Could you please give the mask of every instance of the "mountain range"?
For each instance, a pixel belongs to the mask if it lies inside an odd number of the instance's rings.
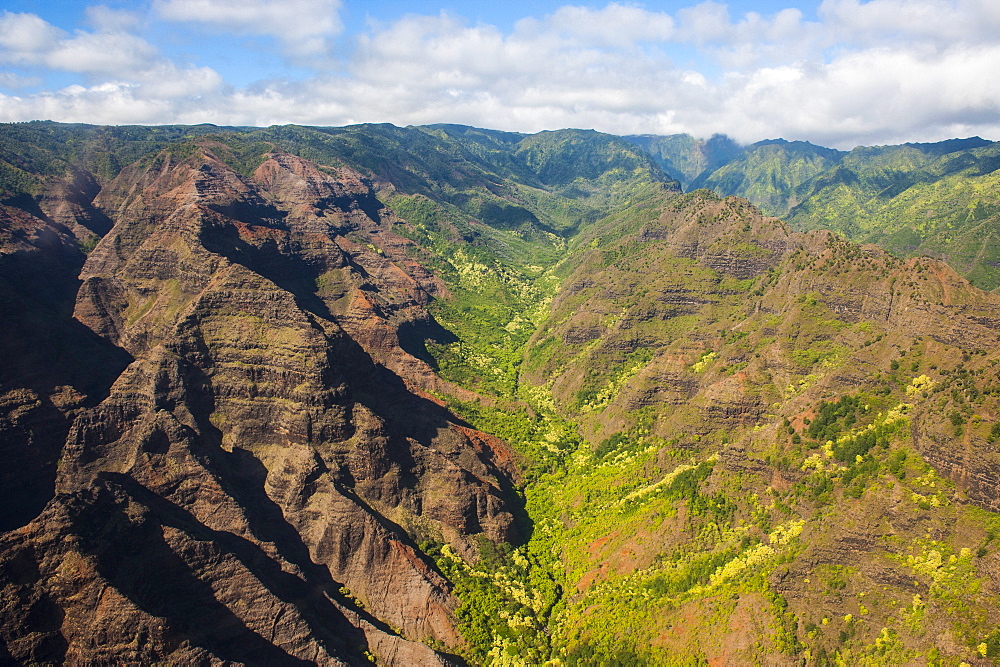
[[[781,139],[742,147],[724,137],[618,137],[584,129],[518,134],[453,125],[233,128],[209,126],[111,127],[35,122],[0,126],[0,607],[0,660],[17,663],[538,664],[989,664],[1000,656],[1000,307],[994,262],[996,144],[978,139],[838,151]]]
[[[768,140],[741,147],[721,135],[702,142],[684,134],[667,137],[639,136],[627,138],[653,155],[663,169],[689,189],[707,188],[721,194],[745,197],[767,214],[782,217],[796,230],[829,229],[853,241],[874,243],[899,256],[930,256],[946,261],[977,286],[995,292],[1000,286],[1000,247],[996,235],[1000,198],[997,180],[1000,167],[1000,144],[977,137],[891,146],[858,147],[848,152],[825,148],[801,141]]]

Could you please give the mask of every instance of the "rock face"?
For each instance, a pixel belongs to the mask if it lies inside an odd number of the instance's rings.
[[[428,664],[448,661],[416,639],[453,647],[460,641],[451,617],[456,604],[447,582],[414,544],[430,538],[473,557],[477,534],[495,541],[515,539],[516,472],[502,443],[462,425],[426,392],[440,385],[430,368],[400,347],[399,328],[431,323],[425,304],[444,287],[406,255],[408,241],[392,233],[393,218],[358,174],[346,168],[325,171],[299,157],[275,151],[244,176],[233,169],[228,147],[203,140],[183,159],[166,151],[125,170],[95,196],[79,176],[70,190],[90,192],[93,207],[114,224],[82,264],[62,261],[65,284],[49,308],[63,308],[59,341],[86,340],[67,375],[100,366],[90,379],[30,378],[32,363],[4,378],[4,443],[16,443],[32,477],[49,481],[16,511],[0,541],[0,606],[7,621],[0,630],[0,656],[20,661],[265,662],[352,664],[365,661],[365,651],[390,664]],[[27,231],[6,243],[5,269],[22,253],[44,253],[43,237],[53,237],[64,254],[75,248],[63,223],[9,209],[3,213]],[[19,356],[17,328],[4,341],[5,359]],[[36,416],[47,411],[60,415],[43,429]],[[20,302],[4,298],[4,307],[16,311]],[[34,315],[24,306],[25,333]],[[20,293],[7,279],[5,292]]]
[[[36,216],[15,207],[0,206],[0,329],[0,456],[0,502],[5,510],[0,515],[0,531],[18,527],[37,515],[53,493],[57,462],[74,413],[100,399],[115,376],[131,361],[130,356],[70,317],[84,255],[77,248],[72,230],[38,210]]]

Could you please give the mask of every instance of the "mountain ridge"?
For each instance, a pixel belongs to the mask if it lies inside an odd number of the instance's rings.
[[[948,261],[976,285],[994,291],[1000,284],[997,243],[993,233],[997,201],[994,179],[1000,163],[995,159],[996,142],[971,137],[927,143],[910,143],[886,146],[858,146],[848,153],[781,139],[762,141],[732,150],[722,160],[685,180],[686,189],[706,187],[723,195],[743,196],[769,214],[785,218],[799,230],[828,228],[856,241],[873,242],[901,256],[931,255]],[[681,159],[699,143],[692,138],[679,134],[662,146],[672,146],[672,150],[651,151],[669,172],[671,160]],[[626,137],[640,146],[653,145],[655,138]]]

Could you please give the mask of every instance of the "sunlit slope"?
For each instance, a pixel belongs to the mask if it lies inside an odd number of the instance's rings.
[[[749,146],[734,160],[710,173],[704,173],[690,185],[690,189],[705,187],[725,196],[732,195],[742,197],[759,207],[765,214],[779,216],[784,215],[799,202],[798,195],[799,186],[816,176],[836,166],[843,156],[842,152],[801,141],[789,142],[782,140],[761,141]]]
[[[540,412],[533,421],[465,405],[468,415],[508,439],[539,462],[526,491],[534,532],[528,545],[469,570],[444,556],[443,560],[471,601],[460,611],[482,661],[503,663],[504,656],[554,656],[571,664],[668,664],[701,660],[793,662],[807,655],[816,660],[903,662],[939,656],[968,659],[996,653],[995,515],[981,510],[996,507],[992,443],[999,439],[996,374],[1000,302],[976,289],[939,261],[897,259],[872,246],[858,246],[824,232],[799,235],[741,202],[698,192],[681,196],[646,220],[606,221],[575,240],[570,271],[524,356],[520,395]]]
[[[1000,285],[1000,248],[997,237],[997,214],[1000,210],[1000,146],[977,140],[926,145],[907,145],[882,149],[857,149],[847,156],[839,167],[814,179],[800,188],[800,204],[788,214],[789,223],[797,228],[826,227],[854,239],[871,241],[895,253],[906,256],[926,254],[943,259],[978,286],[992,291]]]

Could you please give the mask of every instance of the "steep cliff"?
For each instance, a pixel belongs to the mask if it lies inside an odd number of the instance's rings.
[[[282,151],[259,156],[257,169],[243,176],[226,164],[233,151],[223,144],[209,141],[158,154],[128,168],[101,190],[94,203],[114,223],[82,265],[73,319],[62,313],[67,328],[85,329],[114,358],[132,360],[101,396],[91,391],[42,434],[41,468],[58,467],[45,511],[4,537],[4,642],[10,655],[19,660],[286,660],[358,662],[366,650],[388,663],[442,661],[418,639],[456,647],[451,588],[414,542],[430,538],[474,558],[476,534],[494,541],[514,540],[517,500],[511,489],[517,478],[505,444],[461,424],[425,392],[439,384],[427,365],[399,347],[399,327],[430,322],[424,305],[443,286],[406,256],[408,241],[391,233],[392,218],[358,174],[346,168],[327,171]],[[13,209],[10,214],[39,237],[48,229],[42,221]],[[11,410],[10,429],[31,418],[30,406]],[[29,443],[10,438],[5,443],[24,449]]]

